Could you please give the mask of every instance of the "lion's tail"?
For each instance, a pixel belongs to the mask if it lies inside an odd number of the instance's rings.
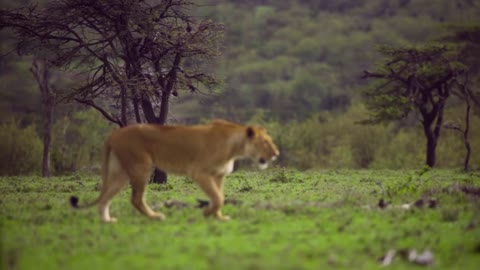
[[[102,161],[102,181],[104,185],[107,180],[108,174],[108,170],[109,158],[111,150],[109,144],[108,146],[108,142],[105,143],[105,144]],[[87,204],[83,205],[78,205],[79,199],[77,196],[71,196],[70,199],[70,203],[72,207],[77,209],[86,208],[96,205],[100,200],[104,193],[104,191],[102,187],[100,195],[93,201]]]

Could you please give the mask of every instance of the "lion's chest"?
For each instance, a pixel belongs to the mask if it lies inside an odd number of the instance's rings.
[[[222,166],[217,168],[216,173],[222,175],[227,175],[232,173],[234,168],[234,160],[232,159]]]

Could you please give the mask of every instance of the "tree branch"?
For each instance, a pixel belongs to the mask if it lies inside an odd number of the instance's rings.
[[[97,105],[91,100],[84,100],[77,98],[75,98],[73,99],[79,103],[84,104],[93,108],[99,111],[105,118],[111,122],[115,123],[121,127],[125,126],[126,124],[122,123],[118,118],[114,117],[107,112],[102,108]]]

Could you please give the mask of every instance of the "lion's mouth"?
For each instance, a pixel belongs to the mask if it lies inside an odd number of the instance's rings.
[[[268,167],[268,163],[267,162],[264,158],[261,158],[257,161],[259,162],[258,164],[260,169],[262,169],[262,170],[267,168]]]

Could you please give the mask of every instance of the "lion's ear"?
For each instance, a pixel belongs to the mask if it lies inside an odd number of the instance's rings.
[[[247,127],[246,133],[247,137],[248,138],[250,139],[255,137],[255,132],[253,128],[251,127]]]

